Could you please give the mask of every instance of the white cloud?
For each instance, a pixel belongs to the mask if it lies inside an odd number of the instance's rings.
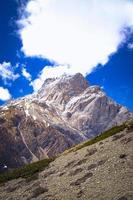
[[[116,51],[119,44],[123,41],[124,37],[121,33],[122,28],[126,26],[133,26],[133,2],[129,0],[113,0],[109,1],[105,0],[66,0],[32,0],[27,4],[24,15],[19,22],[20,27],[19,33],[22,40],[23,47],[22,49],[26,56],[39,56],[50,59],[56,62],[62,66],[54,70],[53,67],[49,68],[45,70],[41,73],[45,77],[44,71],[46,71],[51,78],[51,73],[57,76],[67,71],[73,73],[79,72],[85,75],[91,72],[98,63],[105,64],[108,60],[108,56],[112,53]],[[66,65],[69,64],[68,71]],[[37,79],[38,82],[40,83],[41,80]],[[60,71],[55,71],[60,68]],[[42,80],[42,75],[39,76]],[[26,12],[29,15],[25,15]]]
[[[128,46],[129,49],[133,49],[133,43],[129,43]]]
[[[23,66],[22,71],[22,75],[29,81],[31,81],[31,74],[28,72],[27,71]]]
[[[11,99],[11,95],[8,89],[1,87],[0,88],[0,100],[5,101]]]
[[[7,80],[12,80],[12,81],[16,80],[19,76],[19,74],[15,74],[14,71],[14,70],[10,62],[2,62],[4,63],[0,64],[0,75],[5,82],[6,84]]]

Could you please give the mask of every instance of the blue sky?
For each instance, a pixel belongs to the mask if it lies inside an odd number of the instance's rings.
[[[101,86],[105,92],[117,102],[126,106],[133,111],[133,38],[132,30],[133,22],[133,2],[121,0],[117,2],[113,0],[109,3],[104,0],[99,5],[98,1],[86,0],[80,1],[70,0],[66,1],[62,0],[55,1],[46,6],[43,0],[26,1],[22,0],[7,0],[0,2],[0,104],[4,103],[11,98],[17,98],[31,93],[38,90],[45,79],[48,77],[60,76],[63,72],[73,74],[77,72],[81,72],[91,84],[97,84]]]

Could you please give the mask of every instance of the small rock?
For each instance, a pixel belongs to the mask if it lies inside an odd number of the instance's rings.
[[[126,154],[122,154],[118,157],[121,159],[123,159],[127,157],[127,155]]]

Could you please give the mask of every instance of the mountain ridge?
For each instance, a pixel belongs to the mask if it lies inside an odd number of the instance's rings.
[[[118,125],[128,120],[133,118],[133,113],[129,112],[126,108],[116,103],[103,92],[99,86],[90,86],[81,74],[78,73],[72,76],[68,75],[65,75],[59,78],[50,79],[46,79],[41,89],[36,94],[30,95],[14,101],[12,101],[7,105],[0,107],[0,130],[1,134],[0,151],[0,162],[6,165],[10,168],[18,167],[24,164],[29,163],[49,157],[55,156],[74,145],[86,140],[97,135],[111,127]]]

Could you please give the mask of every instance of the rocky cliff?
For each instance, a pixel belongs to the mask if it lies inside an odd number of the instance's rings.
[[[120,124],[125,121],[133,118],[133,113],[129,112],[126,108],[116,103],[103,92],[99,86],[90,86],[81,74],[77,74],[73,76],[65,75],[59,78],[51,79],[47,79],[38,93],[13,101],[4,106],[0,107],[0,161],[2,166],[6,165],[10,168],[18,167],[24,164],[36,161],[48,157],[52,157],[60,153],[74,145],[99,134],[105,130],[115,125]]]

